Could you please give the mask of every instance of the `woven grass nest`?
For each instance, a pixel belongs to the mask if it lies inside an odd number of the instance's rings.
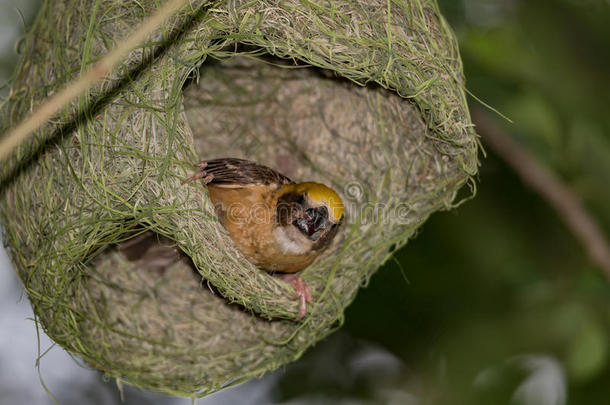
[[[104,83],[79,100],[15,152],[2,166],[0,211],[5,243],[41,324],[51,338],[109,376],[142,388],[192,396],[204,395],[293,361],[306,349],[341,325],[344,309],[377,268],[436,210],[452,208],[457,191],[476,174],[478,145],[465,102],[461,62],[453,34],[441,16],[435,0],[290,0],[282,1],[195,1],[173,18]],[[296,323],[297,306],[291,286],[250,265],[236,250],[214,211],[202,184],[180,185],[202,158],[243,157],[275,168],[297,181],[311,180],[333,185],[346,203],[346,221],[330,249],[302,274],[315,296],[306,317]],[[0,120],[2,132],[14,125],[42,100],[96,60],[157,7],[153,0],[48,0],[22,47],[22,57]],[[144,230],[157,232],[189,256],[161,274],[124,258],[118,245]]]

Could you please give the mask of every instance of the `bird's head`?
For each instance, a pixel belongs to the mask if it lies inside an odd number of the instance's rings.
[[[281,225],[295,227],[304,235],[314,242],[329,242],[336,232],[344,216],[344,205],[339,195],[332,189],[322,184],[311,182],[306,182],[293,185],[287,185],[279,200],[278,209],[278,216]]]

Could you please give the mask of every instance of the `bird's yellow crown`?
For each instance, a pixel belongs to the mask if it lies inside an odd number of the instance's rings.
[[[306,182],[295,185],[297,192],[306,194],[311,203],[325,204],[329,210],[329,219],[336,223],[340,221],[344,214],[344,206],[341,197],[332,189],[323,184],[312,182]]]

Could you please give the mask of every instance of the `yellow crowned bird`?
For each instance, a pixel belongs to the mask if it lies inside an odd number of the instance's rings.
[[[300,303],[298,320],[306,314],[306,303],[311,301],[310,290],[299,276],[292,274],[305,268],[328,247],[338,230],[344,215],[344,206],[340,197],[334,190],[322,184],[311,182],[295,183],[287,177],[268,167],[247,160],[230,158],[203,161],[197,165],[199,171],[183,182],[187,183],[201,179],[208,189],[210,197],[224,226],[238,249],[250,262],[267,271],[289,273],[278,276],[292,284]]]

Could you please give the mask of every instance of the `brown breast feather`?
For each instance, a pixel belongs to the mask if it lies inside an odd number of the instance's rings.
[[[275,240],[273,232],[277,225],[276,212],[278,184],[254,185],[238,187],[233,184],[217,184],[213,182],[208,185],[210,197],[216,208],[220,218],[239,250],[253,263],[259,267],[268,271],[297,272],[309,265],[320,252],[313,251],[304,255],[286,255],[280,251]]]

